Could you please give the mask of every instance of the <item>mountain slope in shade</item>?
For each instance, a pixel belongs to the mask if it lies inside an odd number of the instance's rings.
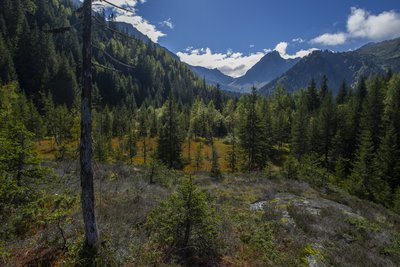
[[[223,90],[229,90],[227,91],[235,90],[235,88],[229,86],[229,84],[233,82],[234,78],[233,78],[222,73],[222,72],[215,68],[216,69],[209,69],[204,67],[198,66],[188,66],[201,78],[205,78],[207,84],[211,84],[214,85],[219,84]]]
[[[278,77],[282,74],[288,70],[298,62],[301,58],[291,59],[285,59],[280,56],[279,52],[274,51],[267,54],[257,63],[253,67],[247,71],[245,75],[234,80],[234,82],[230,85],[236,87],[249,89],[254,85],[260,87]]]
[[[119,30],[120,31],[136,38],[146,43],[147,43],[151,42],[150,38],[135,28],[132,24],[124,22],[113,22]]]
[[[378,43],[371,43],[364,46],[357,50],[356,52],[362,55],[369,56],[373,56],[376,63],[382,67],[387,69],[390,68],[395,71],[400,71],[400,38],[391,40],[385,41]]]
[[[289,91],[293,91],[306,87],[313,77],[319,84],[324,74],[328,77],[328,86],[335,94],[344,79],[350,85],[354,85],[361,76],[368,76],[374,74],[381,74],[386,72],[389,68],[396,72],[400,71],[400,38],[392,40],[374,44],[369,44],[357,50],[349,52],[336,53],[329,51],[316,51],[301,60],[290,69],[282,75],[269,83],[260,89],[261,94],[269,94],[280,82]]]

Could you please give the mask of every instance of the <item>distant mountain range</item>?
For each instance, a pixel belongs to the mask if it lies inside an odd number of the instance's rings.
[[[259,89],[261,93],[266,95],[271,93],[279,82],[290,92],[306,87],[312,78],[319,84],[325,74],[328,78],[328,86],[335,94],[344,79],[348,85],[353,86],[361,76],[368,76],[374,74],[382,74],[386,72],[390,69],[394,72],[400,72],[400,38],[391,40],[385,41],[378,43],[370,43],[354,51],[345,52],[319,51],[315,51],[309,55],[303,58],[291,59],[283,59],[278,52],[274,51],[267,54],[243,76],[238,78],[232,78],[225,75],[216,69],[211,70],[200,67],[192,67],[193,71],[200,76],[205,78],[208,83],[213,84],[219,83],[222,89],[232,91],[245,93],[254,85]]]
[[[276,50],[265,55],[264,57],[242,76],[238,78],[233,78],[224,74],[217,69],[209,69],[198,66],[190,66],[195,73],[206,79],[206,83],[214,85],[218,83],[223,90],[245,93],[250,91],[250,90],[253,85],[259,88],[263,86],[288,70],[300,60],[300,58],[294,59],[283,59]]]
[[[328,78],[328,87],[335,93],[336,93],[343,79],[350,85],[354,85],[361,76],[368,76],[372,74],[382,74],[386,72],[390,69],[394,72],[400,72],[400,38],[396,39],[377,43],[370,43],[354,51],[338,53],[327,51],[317,51],[304,58],[282,75],[278,77],[260,89],[261,94],[270,94],[279,82],[289,91],[294,91],[300,88],[305,88],[312,77],[318,84],[325,74]]]
[[[247,71],[245,75],[234,80],[232,85],[238,88],[250,89],[254,85],[259,88],[263,86],[277,77],[284,73],[296,64],[301,58],[291,59],[285,59],[280,56],[279,52],[274,51],[267,54],[257,63],[253,67]]]

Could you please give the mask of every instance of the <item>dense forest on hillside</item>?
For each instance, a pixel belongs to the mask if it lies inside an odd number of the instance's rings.
[[[217,265],[225,260],[226,265],[265,265],[302,266],[304,257],[318,253],[308,247],[297,248],[294,243],[278,243],[277,228],[257,218],[246,230],[244,218],[257,217],[253,213],[239,212],[233,223],[229,215],[239,210],[237,202],[258,200],[247,196],[232,177],[242,176],[247,178],[239,184],[253,193],[259,189],[249,188],[253,176],[289,180],[287,187],[305,182],[310,185],[309,191],[337,189],[364,200],[376,210],[386,208],[393,219],[400,210],[400,74],[374,75],[360,79],[355,88],[349,88],[344,80],[336,96],[328,86],[328,76],[317,85],[311,77],[308,87],[289,94],[280,83],[269,97],[259,95],[255,87],[250,94],[231,98],[216,87],[208,86],[185,65],[172,57],[163,49],[151,43],[145,43],[118,31],[113,22],[108,22],[99,14],[94,14],[93,63],[94,90],[93,95],[93,136],[95,164],[99,183],[112,184],[121,200],[116,209],[127,203],[122,197],[142,203],[141,209],[130,207],[143,216],[126,219],[122,224],[134,228],[135,241],[121,255],[110,222],[115,214],[102,214],[100,221],[109,228],[102,228],[111,242],[102,244],[98,266],[113,266],[125,263],[135,265],[156,265],[175,262],[190,265]],[[25,265],[65,261],[79,267],[79,259],[85,258],[81,232],[74,232],[73,221],[78,220],[76,176],[69,167],[62,170],[60,166],[72,166],[78,157],[81,56],[80,22],[77,7],[67,0],[1,0],[0,8],[0,263],[13,265],[23,249],[29,247],[29,238],[36,238],[46,245],[41,250],[25,251],[31,258],[18,259]],[[103,200],[96,207],[107,211],[114,198],[102,198],[101,191],[97,197]],[[391,257],[399,257],[398,239],[385,253]],[[124,170],[140,186],[133,194],[127,177],[122,178]],[[219,210],[227,198],[233,209]],[[236,193],[219,189],[226,182]],[[236,240],[231,235],[239,231],[245,233]],[[26,242],[17,249],[14,241]],[[207,190],[198,190],[204,182]],[[109,170],[115,164],[120,170]],[[265,187],[265,181],[255,186]],[[157,196],[158,200],[151,199],[148,195]],[[222,221],[230,226],[225,230]],[[297,253],[290,254],[288,247]],[[370,225],[361,224],[367,230]]]

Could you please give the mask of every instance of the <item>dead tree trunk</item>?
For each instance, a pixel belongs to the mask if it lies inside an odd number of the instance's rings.
[[[83,28],[82,65],[82,81],[81,126],[80,149],[80,161],[81,169],[80,174],[82,194],[81,195],[81,200],[84,224],[86,243],[89,247],[94,247],[99,239],[98,230],[95,217],[94,200],[93,170],[92,165],[92,124],[91,103],[92,81],[91,56],[92,58],[91,37],[92,20],[91,16],[92,8],[92,0],[85,0],[83,4]]]

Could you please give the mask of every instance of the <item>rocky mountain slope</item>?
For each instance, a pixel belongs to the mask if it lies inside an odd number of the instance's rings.
[[[374,74],[382,74],[386,72],[390,69],[395,72],[400,71],[400,38],[392,40],[376,43],[372,43],[362,47],[358,50],[347,52],[337,53],[329,51],[317,51],[304,58],[282,75],[260,89],[261,94],[269,94],[275,88],[278,83],[282,83],[285,88],[289,91],[294,91],[300,88],[305,88],[313,77],[319,84],[324,74],[328,77],[328,85],[331,90],[336,93],[342,81],[346,80],[347,84],[354,85],[361,76],[368,76]]]
[[[279,52],[274,51],[267,54],[257,63],[249,70],[247,71],[245,75],[234,80],[230,85],[238,88],[249,89],[254,85],[259,88],[263,86],[288,70],[298,62],[301,58],[291,59],[285,59],[280,56]]]

